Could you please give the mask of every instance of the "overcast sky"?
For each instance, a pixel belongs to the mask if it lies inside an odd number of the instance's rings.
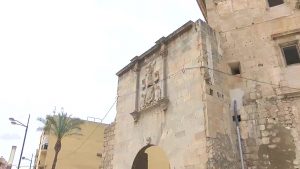
[[[116,96],[117,82],[116,72],[128,64],[130,59],[141,54],[152,46],[156,40],[171,33],[189,20],[196,20],[202,17],[199,9],[195,0],[73,0],[0,0],[0,130],[0,156],[8,159],[12,145],[17,145],[17,153],[13,164],[17,164],[25,128],[11,125],[8,118],[13,117],[26,124],[28,114],[32,114],[24,156],[29,158],[38,146],[40,133],[35,130],[41,125],[36,119],[52,113],[55,106],[59,109],[63,106],[65,111],[77,117],[85,119],[89,116],[102,118],[113,102]],[[112,110],[105,122],[110,123],[114,118],[116,109]],[[22,165],[28,165],[30,162],[23,161]]]

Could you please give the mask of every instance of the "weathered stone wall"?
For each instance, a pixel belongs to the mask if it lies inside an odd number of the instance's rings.
[[[264,168],[273,169],[280,169],[299,168],[300,148],[299,135],[300,131],[298,110],[300,106],[298,90],[287,87],[300,88],[300,78],[295,78],[300,72],[300,65],[286,66],[281,53],[280,45],[292,41],[300,41],[300,15],[299,10],[295,8],[296,0],[285,0],[285,4],[269,8],[264,0],[206,0],[207,17],[210,28],[206,23],[199,21],[195,23],[189,22],[167,37],[157,41],[155,46],[140,56],[133,58],[130,64],[119,72],[118,99],[113,154],[113,158],[109,158],[114,169],[130,169],[137,153],[144,147],[148,145],[155,145],[163,149],[169,160],[171,168],[182,169],[226,168],[235,169],[240,168],[240,162],[235,124],[232,119],[233,113],[233,101],[237,100],[237,108],[241,116],[241,134],[245,164],[248,169]],[[231,63],[240,63],[240,75],[230,75],[231,71],[230,67]]]
[[[201,51],[200,47],[201,37],[199,22],[189,24],[182,27],[166,38],[168,40],[162,45],[156,45],[152,49],[159,47],[159,50],[146,51],[147,56],[143,55],[139,57],[138,65],[131,68],[127,71],[119,73],[118,99],[117,110],[115,134],[115,142],[113,163],[114,169],[131,169],[135,157],[142,148],[149,144],[159,146],[165,153],[170,163],[170,168],[183,169],[202,169],[206,168],[207,162],[206,141],[205,126],[203,95],[203,77],[200,70]],[[143,79],[145,74],[150,71],[145,68],[155,64],[154,72],[158,72],[160,77],[159,82],[154,82],[162,88],[164,88],[166,93],[162,90],[162,99],[156,102],[152,102],[151,97],[147,94],[147,90],[151,90],[151,85],[144,85]],[[146,98],[145,105],[141,104],[143,97],[142,92],[146,91]],[[165,57],[166,61],[164,66],[161,57]],[[199,67],[194,69],[187,69],[192,67]],[[136,73],[141,70],[141,74]],[[142,84],[138,88],[137,84]]]
[[[238,105],[238,110],[241,115],[241,130],[246,167],[250,169],[263,168],[273,169],[275,168],[282,169],[299,168],[299,151],[300,147],[299,136],[299,101],[298,92],[300,91],[294,88],[300,88],[300,65],[286,66],[284,58],[281,51],[280,45],[290,42],[298,42],[299,47],[300,35],[300,10],[296,8],[296,4],[297,0],[285,0],[284,4],[269,8],[266,0],[206,0],[207,13],[209,25],[219,34],[221,47],[223,52],[223,57],[219,69],[229,74],[231,73],[229,64],[239,62],[241,73],[237,75],[229,75],[223,74],[224,78],[224,82],[223,86],[225,97],[229,97],[230,102],[237,99]]]
[[[114,148],[115,128],[115,123],[112,123],[106,127],[104,133],[104,144],[101,161],[101,166],[98,168],[103,169],[113,169],[113,162],[112,164],[114,153]]]
[[[201,22],[202,40],[203,68],[201,68],[205,77],[204,88],[205,96],[204,94],[206,110],[205,112],[206,118],[206,127],[207,147],[207,151],[209,155],[207,163],[207,169],[222,168],[235,169],[240,168],[239,156],[238,156],[236,140],[237,139],[236,132],[234,129],[234,124],[235,124],[232,120],[232,113],[230,110],[230,103],[227,92],[224,89],[224,77],[220,74],[214,71],[213,69],[222,70],[221,64],[223,59],[222,52],[219,39],[218,34],[204,22]]]
[[[249,168],[254,168],[258,166],[266,168],[286,168],[288,169],[299,168],[299,125],[299,96],[295,97],[288,97],[288,95],[275,95],[267,97],[260,97],[248,102],[241,110],[242,122],[241,121],[242,131],[242,137],[244,141],[244,149],[246,157],[246,163]]]
[[[185,169],[207,169],[221,168],[236,169],[240,167],[236,141],[237,138],[232,119],[232,114],[229,95],[223,87],[226,78],[204,67],[208,67],[222,70],[224,68],[222,64],[223,54],[220,44],[219,36],[206,23],[199,20],[194,23],[189,22],[167,37],[159,40],[155,46],[141,56],[133,58],[131,63],[119,72],[118,98],[116,122],[115,132],[113,165],[114,169],[130,169],[137,153],[144,147],[150,144],[158,146],[165,151],[170,163],[170,168]],[[155,89],[159,87],[159,98]],[[153,77],[149,76],[153,73]]]

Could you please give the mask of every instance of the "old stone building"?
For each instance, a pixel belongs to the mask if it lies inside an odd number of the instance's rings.
[[[141,55],[133,58],[129,64],[117,73],[119,78],[117,114],[115,123],[106,128],[105,136],[102,168],[108,169],[238,169],[243,167],[250,169],[293,169],[300,168],[300,63],[299,49],[300,31],[300,1],[293,0],[198,0],[199,6],[207,21],[188,22],[168,36],[158,40],[154,46]],[[240,121],[241,136],[237,135],[236,119]],[[240,118],[233,118],[234,110],[239,114]],[[241,138],[242,151],[240,151],[238,142]],[[243,162],[240,155],[242,153]]]

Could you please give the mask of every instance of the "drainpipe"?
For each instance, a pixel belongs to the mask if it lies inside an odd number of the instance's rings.
[[[242,147],[241,138],[239,125],[239,121],[237,109],[237,102],[238,101],[234,100],[234,118],[235,120],[237,133],[238,139],[239,152],[240,156],[242,169],[244,169],[244,161]]]

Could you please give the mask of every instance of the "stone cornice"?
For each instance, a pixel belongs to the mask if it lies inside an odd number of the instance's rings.
[[[126,66],[116,73],[117,76],[121,76],[122,75],[132,68],[136,63],[142,60],[143,60],[154,53],[160,50],[160,49],[163,44],[167,44],[169,43],[184,33],[189,30],[193,27],[194,23],[193,21],[189,21],[186,23],[168,36],[167,37],[163,37],[158,40],[155,45],[141,55],[139,56],[137,56],[130,60],[131,62]]]
[[[140,110],[136,110],[129,114],[133,117],[135,123],[136,122],[138,121],[140,116],[142,113],[157,107],[161,109],[162,111],[166,111],[167,110],[169,101],[168,98],[163,98],[159,100],[153,104],[145,108]]]
[[[279,33],[273,34],[271,36],[272,39],[274,40],[284,37],[293,35],[298,34],[300,34],[300,29],[295,29],[291,30]]]
[[[207,21],[207,12],[205,0],[197,0],[198,5],[206,21]]]

